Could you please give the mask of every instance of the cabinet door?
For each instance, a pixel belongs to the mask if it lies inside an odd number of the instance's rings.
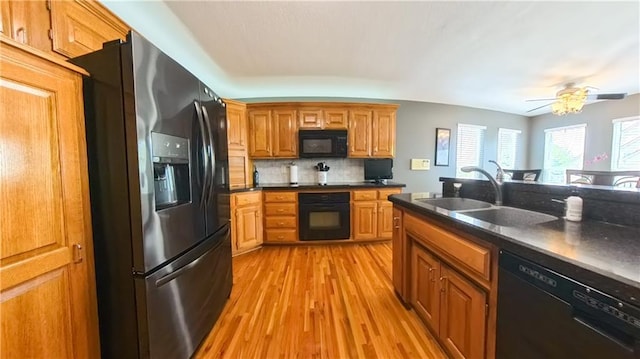
[[[249,185],[250,171],[249,159],[248,159],[246,151],[238,150],[229,150],[228,154],[229,176],[229,186],[232,188],[241,188]]]
[[[443,264],[441,271],[443,294],[441,306],[441,314],[440,335],[445,347],[454,358],[480,358],[484,357],[486,330],[486,293],[456,272]]]
[[[441,268],[439,260],[430,253],[418,245],[414,243],[411,252],[411,288],[410,301],[415,311],[428,325],[437,336],[439,334],[441,289],[439,280],[440,276]]]
[[[405,287],[404,282],[404,270],[406,262],[405,261],[404,250],[405,252],[404,240],[402,230],[402,211],[396,208],[393,208],[393,225],[392,248],[392,280],[395,289],[402,299],[406,301]]]
[[[228,144],[229,150],[246,150],[247,146],[247,127],[246,110],[245,106],[231,102],[227,102],[227,122]]]
[[[43,0],[28,1],[12,0],[3,0],[0,5],[2,16],[2,32],[6,35],[17,41],[46,52],[52,52],[52,45],[49,37],[48,32],[51,27],[50,15],[47,6],[47,1]]]
[[[118,39],[125,39],[126,34],[129,30],[127,26],[97,2],[77,0],[73,1],[50,1],[53,42],[53,50],[67,57],[75,57],[101,49],[103,43]]]
[[[249,157],[272,157],[271,142],[271,112],[268,110],[251,110],[249,113]]]
[[[236,240],[237,250],[242,251],[254,248],[262,243],[262,212],[261,207],[258,203],[257,205],[251,205],[244,207],[236,208],[236,230],[237,228]]]
[[[0,141],[3,145],[0,154],[0,294],[0,333],[3,357],[99,358],[96,296],[94,274],[84,121],[83,117],[81,76],[54,64],[21,51],[3,42],[0,54]]]
[[[329,129],[348,129],[348,109],[332,109],[330,110],[324,110],[324,128]]]
[[[323,125],[322,110],[317,108],[300,108],[298,111],[299,124],[299,128],[303,128],[318,129],[322,128]]]
[[[395,153],[395,129],[396,125],[395,112],[394,110],[375,110],[373,113],[372,138],[372,157],[389,158],[394,157]]]
[[[378,208],[377,231],[377,238],[391,239],[393,234],[394,227],[393,212],[393,204],[387,200],[378,201]]]
[[[369,157],[371,150],[371,126],[372,120],[371,111],[351,111],[349,118],[348,142],[349,152],[349,157]]]
[[[360,240],[377,239],[377,202],[364,202],[366,201],[359,202],[353,202],[352,219],[352,238],[355,240]]]
[[[297,144],[298,138],[297,133],[296,110],[274,110],[272,119],[273,123],[272,129],[273,147],[273,157],[298,157]]]

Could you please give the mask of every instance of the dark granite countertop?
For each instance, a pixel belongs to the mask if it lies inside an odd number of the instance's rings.
[[[256,186],[250,186],[230,189],[232,193],[260,190],[324,190],[347,189],[356,189],[360,188],[364,189],[381,188],[401,188],[407,186],[404,184],[390,181],[386,184],[382,184],[370,182],[330,182],[326,185],[320,185],[316,183],[300,183],[296,185],[291,185],[287,183],[267,183]]]
[[[407,193],[390,196],[390,200],[395,204],[436,220],[491,243],[502,249],[512,252],[573,279],[635,305],[640,305],[640,228],[590,220],[579,222],[570,222],[560,218],[550,222],[521,227],[501,226],[482,221],[465,215],[464,212],[456,212],[433,206],[418,200],[429,195]]]

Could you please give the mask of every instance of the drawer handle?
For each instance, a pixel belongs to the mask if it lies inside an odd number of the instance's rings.
[[[280,226],[284,226],[285,223],[283,222],[279,222],[278,225]]]
[[[277,212],[280,213],[284,212],[284,209],[277,209]]]
[[[441,277],[440,276],[441,288],[441,292],[444,294],[446,290],[446,285],[447,277],[445,276]]]
[[[284,238],[285,237],[281,235],[277,237],[278,239],[283,240]]]
[[[435,282],[434,269],[435,268],[429,268],[429,277],[432,282]]]
[[[399,223],[400,218],[398,217],[393,217],[394,228],[398,229],[400,228]],[[431,268],[430,270],[432,270]]]
[[[281,200],[285,198],[282,196],[277,196],[276,199]]]

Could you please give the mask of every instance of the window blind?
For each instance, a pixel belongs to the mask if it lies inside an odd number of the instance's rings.
[[[611,170],[640,170],[640,117],[633,117],[631,118],[619,119],[613,121],[613,129]]]
[[[458,124],[457,133],[456,157],[457,177],[468,178],[479,178],[481,177],[480,173],[476,172],[465,173],[460,170],[462,167],[469,166],[476,166],[480,167],[483,162],[484,134],[487,126],[481,126],[465,124]]]
[[[510,169],[514,169],[515,165],[517,152],[519,135],[522,134],[520,130],[511,129],[503,128],[499,128],[498,133],[497,161],[503,168]]]
[[[586,124],[548,129],[545,130],[545,143],[543,171],[543,177],[545,182],[554,183],[565,183],[565,175],[567,169],[583,169]]]

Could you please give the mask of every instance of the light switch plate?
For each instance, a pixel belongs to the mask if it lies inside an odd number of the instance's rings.
[[[411,159],[411,170],[429,170],[430,168],[430,159]]]

